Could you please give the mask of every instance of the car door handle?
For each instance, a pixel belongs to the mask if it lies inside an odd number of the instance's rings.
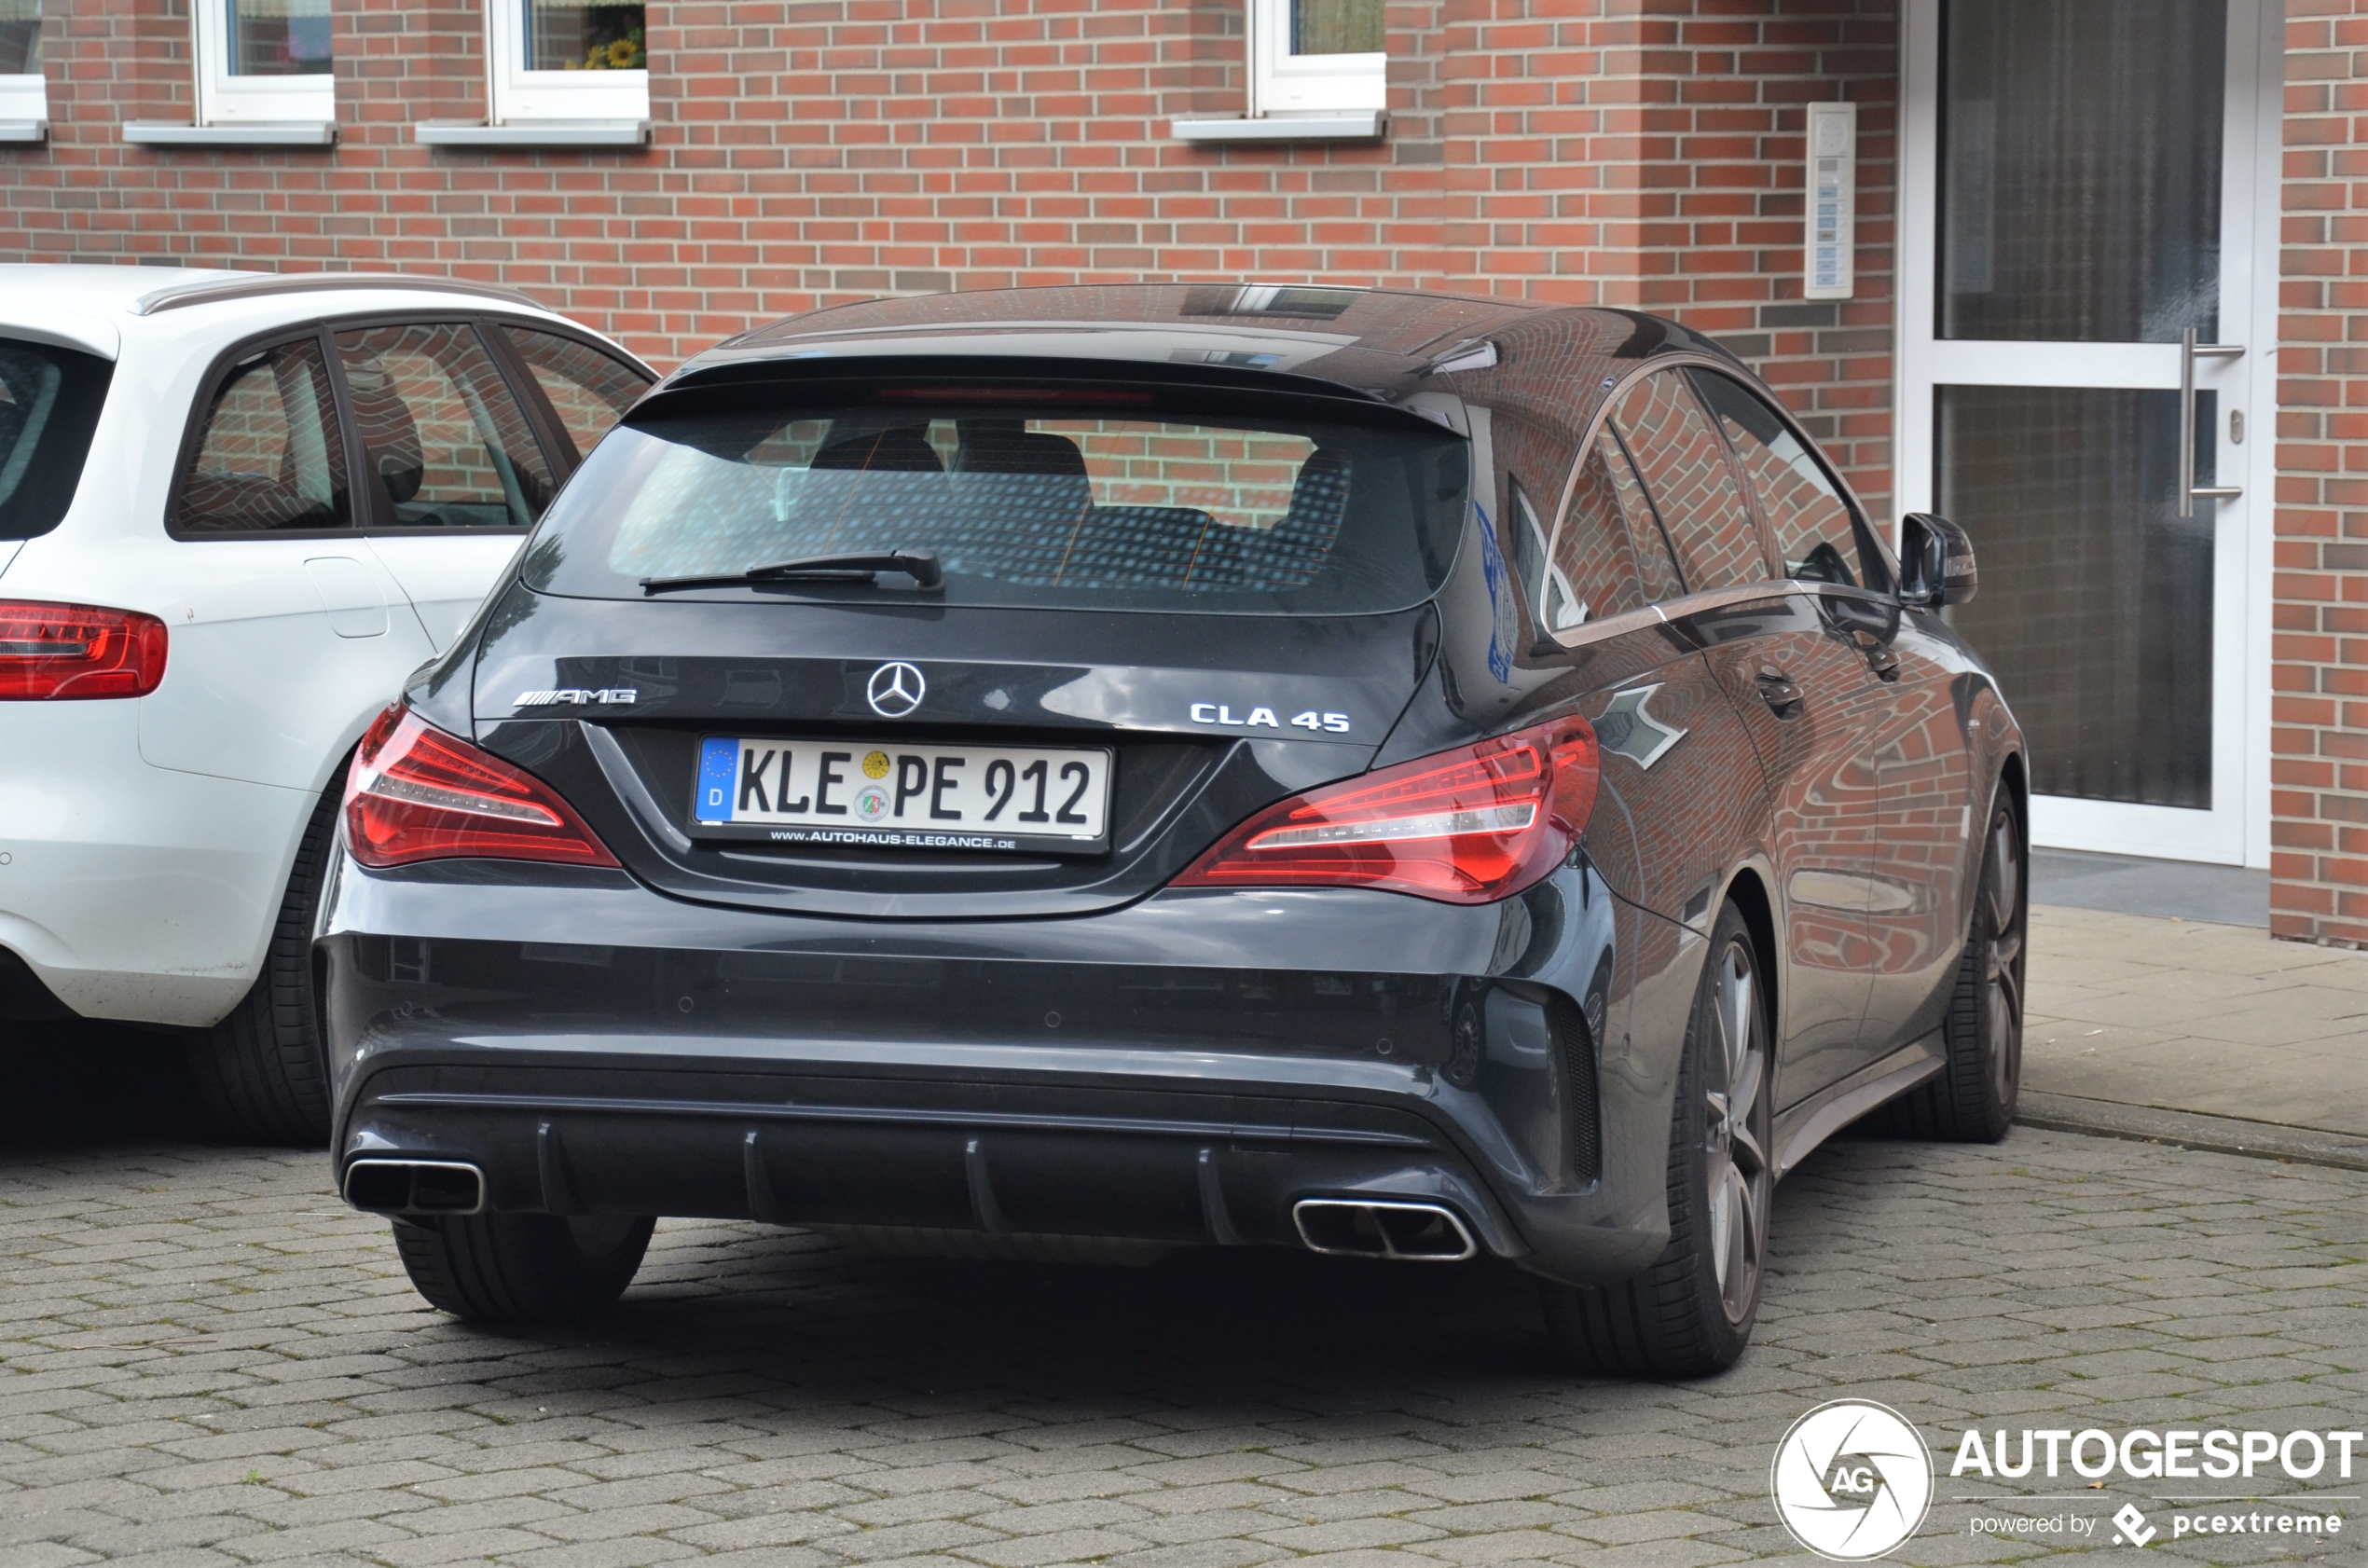
[[[1887,640],[1864,627],[1854,627],[1846,638],[1851,646],[1859,649],[1859,654],[1866,663],[1866,668],[1876,674],[1876,680],[1899,680],[1899,653]]]
[[[1793,718],[1803,709],[1804,700],[1798,684],[1782,671],[1772,667],[1762,667],[1756,678],[1760,695],[1778,718]]]

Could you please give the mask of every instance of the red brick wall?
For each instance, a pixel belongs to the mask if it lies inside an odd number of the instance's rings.
[[[414,122],[485,116],[480,11],[468,4],[339,0],[337,69],[344,141],[335,151],[153,151],[122,144],[120,120],[188,117],[186,0],[78,0],[51,27],[52,144],[0,153],[0,256],[304,268],[401,264],[517,284],[667,364],[754,321],[870,294],[1097,279],[1310,279],[1508,293],[1667,311],[1725,337],[1783,386],[1880,510],[1888,495],[1893,0],[1397,0],[1389,7],[1393,131],[1382,146],[1193,149],[1167,137],[1170,117],[1238,113],[1243,99],[1242,0],[657,0],[649,27],[657,145],[649,152],[485,152],[418,147]],[[1840,307],[1798,301],[1801,103],[1847,95],[1862,107],[1860,297]]]
[[[1846,473],[1879,520],[1890,520],[1897,74],[1896,7],[1887,0],[1647,0],[1641,6],[1617,4],[1586,32],[1602,42],[1600,70],[1570,83],[1594,108],[1565,118],[1577,141],[1561,172],[1582,180],[1592,229],[1566,229],[1606,303],[1673,315],[1725,340],[1777,387]],[[1851,301],[1810,303],[1800,297],[1804,103],[1841,99],[1859,103],[1856,291]]]
[[[2288,32],[2272,678],[2272,929],[2279,936],[2368,945],[2368,0],[2287,0]]]

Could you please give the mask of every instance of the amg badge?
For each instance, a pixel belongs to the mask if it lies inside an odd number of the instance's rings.
[[[592,689],[568,688],[529,691],[519,694],[514,700],[514,708],[520,708],[564,704],[577,705],[599,704],[631,705],[638,700],[638,688],[609,688]]]

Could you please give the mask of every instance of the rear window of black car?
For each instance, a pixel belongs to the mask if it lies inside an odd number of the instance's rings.
[[[1467,446],[1460,436],[1387,410],[1178,390],[1000,387],[896,387],[716,413],[653,414],[620,426],[569,484],[527,557],[528,585],[564,596],[642,598],[644,580],[726,574],[815,555],[932,550],[945,576],[932,604],[1256,614],[1375,613],[1423,601],[1446,577],[1467,501]],[[703,588],[669,598],[830,599],[913,597],[902,577],[885,573],[874,587],[809,582]]]

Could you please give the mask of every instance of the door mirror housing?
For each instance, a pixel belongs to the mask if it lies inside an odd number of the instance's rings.
[[[1935,608],[1970,602],[1978,589],[1978,573],[1971,541],[1962,527],[1936,515],[1917,512],[1904,517],[1901,536],[1902,601]]]

